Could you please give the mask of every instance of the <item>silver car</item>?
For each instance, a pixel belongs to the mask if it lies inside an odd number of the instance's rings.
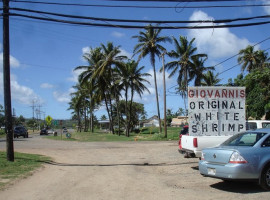
[[[254,131],[247,131],[233,136],[227,140],[218,147],[204,149],[202,152],[202,157],[199,163],[199,170],[202,175],[221,179],[226,180],[247,180],[257,181],[261,187],[267,190],[270,190],[270,129],[259,129]]]

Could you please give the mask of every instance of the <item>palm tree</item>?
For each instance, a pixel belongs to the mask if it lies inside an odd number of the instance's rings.
[[[178,76],[177,80],[179,87],[181,90],[185,90],[187,92],[188,83],[191,79],[190,74],[190,70],[191,72],[192,68],[196,63],[194,65],[193,61],[197,62],[197,65],[201,65],[201,62],[205,62],[200,58],[207,58],[207,54],[195,54],[196,50],[197,52],[197,48],[192,46],[194,41],[195,41],[195,37],[189,42],[186,37],[180,36],[179,37],[179,42],[174,36],[173,38],[175,49],[168,53],[168,54],[171,58],[175,58],[176,60],[170,62],[165,65],[165,69],[170,70],[171,70],[171,72],[169,76],[169,78],[173,76],[174,74],[178,72]]]
[[[85,114],[86,108],[86,102],[85,104],[86,98],[86,94],[80,86],[80,85],[76,84],[78,85],[72,87],[77,90],[71,94],[71,102],[69,103],[70,107],[67,109],[72,110],[74,110],[76,115],[78,119],[78,131],[82,132],[81,131],[81,116],[84,115],[85,121],[85,125],[86,123],[86,118],[84,114]]]
[[[93,76],[95,78],[100,77],[98,78],[103,78],[103,88],[102,88],[105,100],[105,102],[109,118],[111,131],[114,135],[113,123],[112,114],[112,92],[116,97],[116,91],[112,91],[113,87],[111,86],[115,83],[114,77],[112,74],[113,68],[111,67],[115,66],[115,67],[119,66],[123,64],[123,60],[126,59],[126,56],[121,56],[120,46],[114,46],[112,42],[108,42],[106,46],[104,44],[100,44],[103,51],[103,58],[99,61],[99,65],[95,72]]]
[[[267,52],[260,50],[255,51],[254,46],[248,45],[246,48],[239,51],[238,63],[242,65],[241,69],[243,73],[246,69],[249,73],[250,72],[257,69],[261,69],[265,67],[269,67],[270,65],[270,59]]]
[[[202,86],[213,86],[218,85],[218,83],[222,80],[218,78],[219,74],[217,73],[215,76],[214,73],[211,71],[207,71],[206,75],[205,73],[204,75],[204,79],[201,83]]]
[[[138,67],[138,63],[134,61],[133,60],[130,64],[130,72],[129,83],[131,92],[130,105],[129,111],[129,115],[131,118],[132,108],[133,98],[135,93],[137,93],[140,97],[141,98],[144,91],[145,90],[150,93],[150,92],[146,86],[143,84],[146,83],[150,84],[150,82],[146,79],[145,78],[149,76],[152,76],[148,73],[142,73],[143,69],[144,71],[144,66],[140,67]],[[129,136],[130,123],[131,119],[129,117],[128,124],[128,138]]]
[[[145,90],[150,93],[149,89],[143,84],[146,83],[150,84],[150,82],[144,78],[150,76],[152,76],[148,73],[142,73],[143,69],[144,71],[144,66],[142,67],[138,67],[138,63],[133,60],[131,60],[124,65],[119,68],[119,77],[121,77],[121,79],[119,79],[121,83],[120,88],[121,86],[124,88],[125,100],[125,104],[126,124],[126,136],[130,137],[129,136],[130,128],[130,123],[131,119],[130,119],[132,111],[132,105],[134,94],[136,93],[141,97],[144,91]],[[129,109],[128,108],[128,96],[129,90],[131,95]]]
[[[255,68],[256,68],[257,64],[256,51],[254,50],[254,46],[248,45],[246,48],[239,51],[238,63],[242,65],[243,66],[241,68],[242,72],[246,70],[249,72]]]
[[[94,128],[93,123],[93,116],[94,118],[93,112],[96,106],[97,106],[101,103],[102,99],[101,94],[99,89],[98,91],[98,85],[96,85],[100,82],[92,76],[94,75],[96,69],[98,68],[99,62],[102,59],[103,55],[101,51],[101,48],[96,48],[94,49],[90,48],[90,51],[84,54],[83,58],[88,61],[89,66],[79,66],[74,69],[75,70],[83,70],[79,77],[78,77],[80,85],[87,85],[90,99],[90,119],[91,123],[90,124],[90,129],[92,133]]]
[[[257,56],[259,61],[257,62],[259,62],[258,64],[259,66],[257,67],[262,69],[267,67],[268,69],[270,66],[270,57],[268,57],[268,53],[262,50],[258,50],[257,52]]]
[[[180,36],[179,37],[179,42],[174,36],[173,38],[174,46],[175,44],[175,49],[168,53],[170,57],[175,59],[176,60],[170,62],[165,65],[165,69],[170,70],[171,70],[171,72],[169,76],[169,78],[176,74],[178,71],[177,83],[178,81],[179,88],[178,86],[178,91],[184,100],[185,108],[186,111],[187,109],[186,100],[187,96],[188,84],[190,80],[192,80],[191,74],[190,73],[193,67],[194,70],[194,65],[193,61],[198,61],[198,65],[202,63],[200,63],[200,59],[207,58],[207,54],[195,54],[196,50],[197,52],[197,48],[192,46],[194,41],[195,41],[195,37],[189,42],[186,37]]]
[[[134,36],[131,38],[137,38],[139,43],[135,45],[133,53],[135,54],[133,55],[139,54],[138,59],[138,63],[142,57],[143,58],[148,55],[150,56],[150,61],[153,68],[154,76],[155,91],[156,97],[156,101],[158,114],[159,126],[159,131],[161,134],[161,126],[160,113],[158,95],[157,85],[156,76],[155,60],[155,56],[160,57],[162,53],[166,51],[166,50],[160,43],[166,42],[170,42],[172,40],[168,37],[160,36],[161,29],[159,28],[153,28],[152,25],[148,25],[145,29],[145,32],[141,31],[140,30],[139,35]]]
[[[214,70],[214,67],[205,67],[204,64],[207,58],[205,57],[203,58],[199,57],[195,56],[197,57],[192,57],[192,63],[190,71],[190,79],[193,80],[194,78],[194,85],[196,86],[200,86],[202,82],[205,78],[205,73],[210,72],[208,71]]]

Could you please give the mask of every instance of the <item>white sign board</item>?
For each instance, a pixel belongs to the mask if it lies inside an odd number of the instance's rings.
[[[188,87],[188,101],[189,133],[191,136],[206,135],[232,135],[239,132],[246,130],[245,109],[245,87]]]

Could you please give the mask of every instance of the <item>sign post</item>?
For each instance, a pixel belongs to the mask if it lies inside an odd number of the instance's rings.
[[[245,87],[189,87],[188,91],[189,119],[189,127],[190,125],[189,135],[193,136],[214,135],[232,135],[241,131],[246,130],[245,102]]]

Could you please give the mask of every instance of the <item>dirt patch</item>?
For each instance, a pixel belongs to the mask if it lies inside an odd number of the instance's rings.
[[[255,184],[249,184],[243,183],[239,184],[227,183],[217,179],[207,178],[200,176],[198,169],[198,159],[194,158],[186,159],[177,152],[177,141],[161,142],[97,142],[89,143],[58,141],[51,141],[37,135],[23,141],[15,140],[15,150],[20,152],[42,154],[53,158],[53,162],[45,163],[43,168],[27,178],[20,180],[4,191],[0,192],[0,199],[11,199],[15,200],[24,199],[37,199],[41,200],[54,199],[60,200],[75,199],[132,199],[130,200],[147,199],[163,200],[166,199],[201,199],[199,200],[220,199],[224,200],[231,199],[269,199],[270,193],[263,191],[260,187]]]

